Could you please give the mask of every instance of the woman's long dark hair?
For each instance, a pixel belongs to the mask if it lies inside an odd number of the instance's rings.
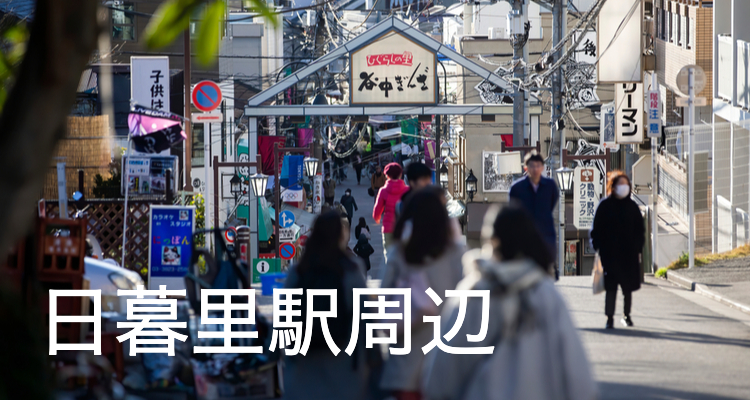
[[[499,255],[502,260],[510,260],[523,257],[533,260],[538,266],[546,271],[553,262],[553,258],[548,248],[548,244],[544,241],[533,220],[526,210],[516,203],[512,202],[501,209],[496,215],[492,224],[492,232],[491,237],[499,240],[499,247],[494,249],[495,254]]]
[[[393,235],[395,239],[405,244],[404,251],[406,261],[410,264],[423,264],[427,257],[437,258],[442,255],[449,243],[451,237],[449,217],[445,206],[442,201],[443,189],[431,186],[409,194],[403,205],[403,209],[394,229]],[[412,225],[411,234],[407,241],[402,240],[405,225],[408,220]]]
[[[297,267],[300,275],[322,271],[326,271],[342,273],[341,259],[347,257],[339,246],[342,235],[342,226],[340,214],[336,211],[327,211],[317,217],[314,223],[311,235],[307,241],[305,251]]]
[[[360,217],[359,220],[357,227],[363,227],[367,226],[366,221],[364,217]]]

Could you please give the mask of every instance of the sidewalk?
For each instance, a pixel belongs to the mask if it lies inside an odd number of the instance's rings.
[[[669,281],[695,291],[720,302],[750,314],[750,257],[744,257],[730,260],[719,260],[706,265],[689,269],[670,270],[666,275]]]

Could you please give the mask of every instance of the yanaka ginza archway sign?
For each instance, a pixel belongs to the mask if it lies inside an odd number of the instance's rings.
[[[390,31],[350,54],[351,76],[350,105],[406,104],[413,105],[428,105],[437,103],[436,76],[436,56],[434,52],[420,45],[399,33]]]

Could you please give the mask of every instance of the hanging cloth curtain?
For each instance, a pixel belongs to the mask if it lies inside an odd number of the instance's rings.
[[[163,111],[147,108],[135,104],[128,116],[128,124],[131,137],[136,150],[143,153],[159,153],[168,149],[175,144],[186,139],[186,135],[182,127],[182,117],[178,115]]]

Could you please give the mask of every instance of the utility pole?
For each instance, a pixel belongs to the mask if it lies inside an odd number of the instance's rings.
[[[562,122],[562,118],[564,114],[562,96],[563,71],[562,66],[552,73],[552,102],[551,125],[551,144],[555,142],[555,137],[557,137],[558,145],[556,163],[550,162],[551,165],[556,165],[560,168],[564,167],[562,157],[565,141],[564,126]],[[553,47],[557,47],[565,35],[566,27],[567,0],[554,0],[553,9]],[[558,220],[559,224],[558,235],[558,269],[560,277],[564,275],[565,209],[565,197],[561,194],[558,206]],[[562,47],[553,56],[553,64],[560,59],[562,52]],[[555,154],[554,147],[549,154]],[[553,174],[555,168],[551,168]]]
[[[191,172],[192,140],[191,105],[191,44],[190,31],[188,28],[184,33],[184,113],[185,123],[184,130],[186,134],[185,147],[185,165],[184,178],[185,180],[184,191],[189,192],[193,192]],[[208,168],[208,160],[210,157],[206,156],[205,168]]]
[[[513,48],[514,76],[516,83],[514,86],[513,109],[513,146],[524,146],[524,140],[525,123],[524,119],[525,111],[525,91],[520,88],[519,82],[523,81],[525,74],[525,60],[524,56],[525,42],[525,21],[524,6],[525,0],[512,0],[512,15],[513,15],[511,27],[511,43]]]

